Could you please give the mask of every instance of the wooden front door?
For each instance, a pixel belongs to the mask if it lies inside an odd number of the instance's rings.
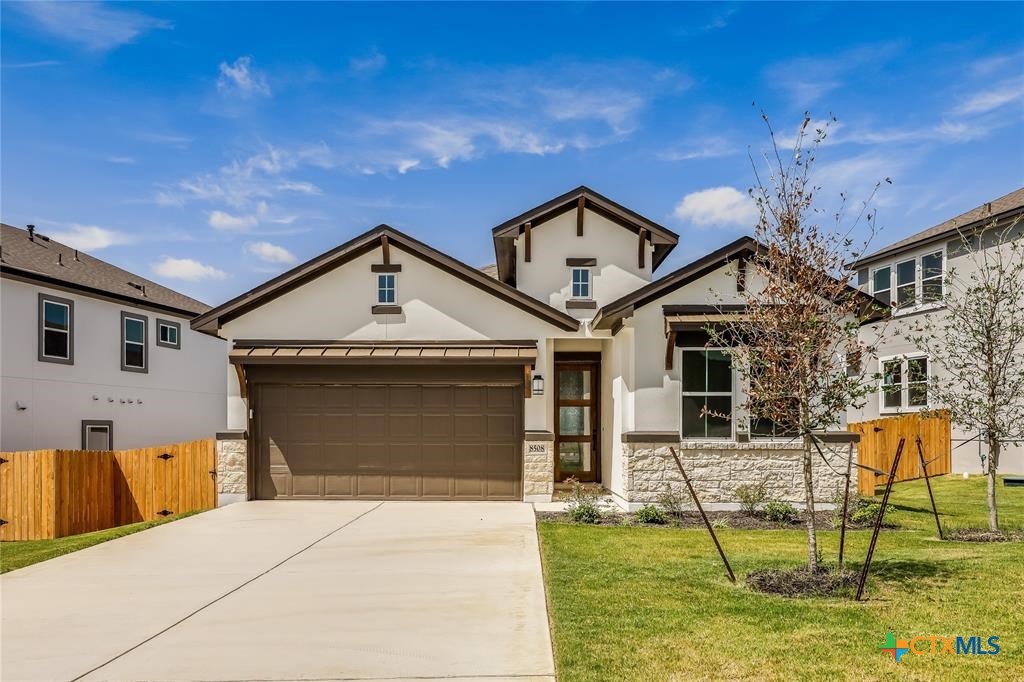
[[[555,432],[555,479],[560,482],[572,477],[582,482],[596,482],[600,480],[600,419],[598,398],[600,387],[599,375],[600,353],[556,353],[554,366],[555,372],[555,412],[554,416]]]

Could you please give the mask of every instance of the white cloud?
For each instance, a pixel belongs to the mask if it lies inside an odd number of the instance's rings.
[[[396,164],[396,168],[399,174],[404,174],[416,168],[420,165],[420,161],[417,159],[399,159]]]
[[[617,135],[629,134],[635,128],[634,119],[637,114],[646,104],[646,99],[636,92],[615,89],[553,88],[540,89],[540,94],[547,100],[546,111],[550,117],[557,121],[601,120]]]
[[[255,96],[271,97],[271,89],[264,74],[252,67],[252,56],[243,56],[236,59],[232,65],[222,61],[219,66],[220,74],[217,81],[217,89],[224,94],[236,94],[244,98]]]
[[[989,112],[1024,98],[1024,78],[1017,78],[1004,81],[989,88],[974,93],[963,100],[960,104],[953,108],[952,113],[956,115],[973,115]]]
[[[105,160],[110,163],[122,165],[133,165],[137,163],[137,161],[134,157],[128,156],[108,156]]]
[[[867,75],[882,67],[903,49],[897,42],[859,47],[824,57],[798,57],[773,64],[765,69],[764,76],[770,85],[788,92],[796,106],[806,106],[820,99],[834,90],[843,86],[848,80]]]
[[[308,195],[321,195],[323,192],[318,186],[310,182],[300,181],[284,181],[277,185],[277,190],[295,192]]]
[[[674,215],[681,220],[687,220],[698,226],[741,226],[753,229],[758,219],[758,211],[752,199],[746,194],[732,187],[720,186],[687,194],[675,207]]]
[[[70,247],[88,252],[100,250],[107,247],[121,245],[130,243],[132,240],[128,235],[97,226],[71,223],[68,230],[51,231],[48,235],[53,239]]]
[[[665,161],[681,161],[721,157],[731,155],[738,151],[730,140],[720,136],[707,136],[676,147],[658,152],[658,158]]]
[[[133,11],[114,9],[98,2],[17,2],[4,4],[5,9],[18,11],[29,17],[43,30],[60,39],[81,45],[90,50],[103,51],[134,42],[139,36],[153,29],[172,29],[173,23]]]
[[[219,210],[215,210],[209,213],[208,221],[209,225],[215,229],[229,231],[244,231],[256,226],[258,222],[258,217],[251,215],[235,215]]]
[[[292,253],[285,248],[266,241],[247,243],[244,248],[245,252],[266,262],[286,265],[295,263],[298,259]]]
[[[163,256],[161,260],[152,265],[152,269],[157,275],[171,279],[177,279],[189,281],[198,281],[210,279],[215,280],[222,280],[228,277],[227,273],[214,267],[189,258],[176,258],[169,256]]]
[[[7,69],[28,69],[46,67],[61,65],[63,62],[55,60],[41,60],[37,61],[16,63],[6,62],[2,64],[2,68]]]
[[[351,72],[367,75],[375,74],[384,69],[387,64],[387,57],[375,47],[367,56],[361,57],[354,57],[349,60],[350,68]]]

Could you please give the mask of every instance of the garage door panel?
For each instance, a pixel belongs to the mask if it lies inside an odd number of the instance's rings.
[[[257,455],[258,497],[300,498],[503,499],[521,499],[522,486],[521,392],[514,386],[368,383],[363,384],[300,386],[261,385],[256,402],[259,451]]]

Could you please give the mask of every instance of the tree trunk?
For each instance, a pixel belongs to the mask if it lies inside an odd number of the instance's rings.
[[[808,565],[811,570],[818,570],[818,555],[816,538],[815,515],[815,509],[813,487],[812,450],[814,447],[811,434],[809,434],[804,436],[804,444],[803,467],[805,490],[806,512],[806,521],[808,537]]]
[[[1000,441],[996,438],[989,437],[989,455],[987,459],[987,498],[989,513],[989,529],[994,532],[998,531],[998,519],[996,503],[996,475],[1001,445]]]

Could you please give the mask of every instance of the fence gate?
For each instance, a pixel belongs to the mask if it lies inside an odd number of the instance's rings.
[[[951,458],[950,417],[948,411],[908,414],[848,424],[848,431],[859,433],[861,437],[858,447],[858,463],[889,473],[900,437],[906,439],[905,450],[896,473],[896,481],[905,481],[922,477],[921,465],[916,442],[920,436],[929,477],[951,473]],[[883,485],[886,478],[858,468],[858,490],[861,495],[872,496],[876,485]]]

